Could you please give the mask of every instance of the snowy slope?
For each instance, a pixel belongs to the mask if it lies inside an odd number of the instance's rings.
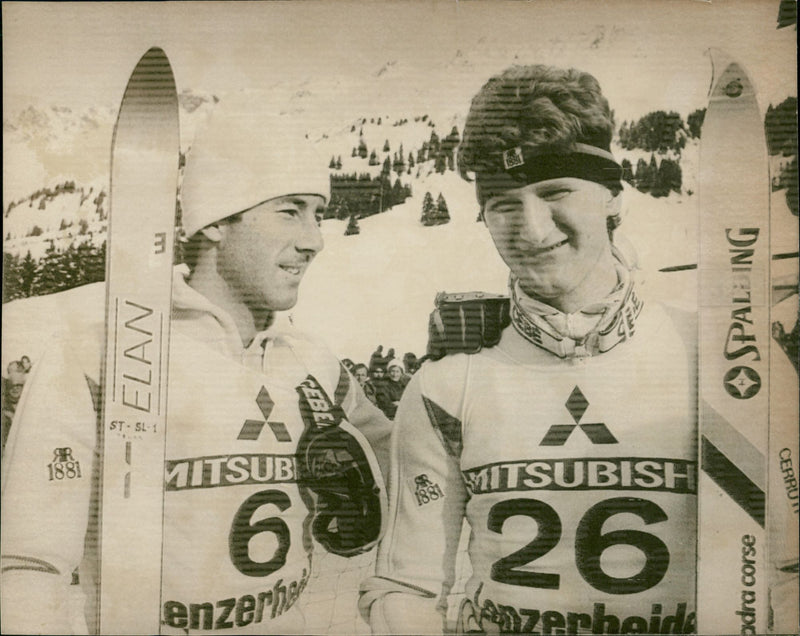
[[[428,160],[400,178],[412,187],[413,194],[406,202],[384,213],[359,220],[360,235],[344,236],[345,221],[326,220],[322,227],[326,247],[309,270],[293,317],[297,325],[324,338],[338,356],[365,362],[377,344],[422,355],[427,338],[427,320],[436,292],[481,290],[504,293],[508,272],[497,254],[485,227],[476,221],[478,210],[473,187],[453,172],[433,173],[433,162]],[[696,272],[659,273],[661,267],[697,263],[697,140],[691,140],[682,152],[683,192],[656,199],[625,185],[624,220],[617,236],[635,246],[642,283],[647,293],[688,309],[697,305]],[[309,118],[309,133],[324,161],[342,155],[342,172],[379,172],[385,156],[392,157],[402,143],[405,159],[430,138],[432,129],[443,140],[455,125],[462,132],[464,114],[452,109],[436,113],[426,108],[393,112],[373,108],[339,120],[337,125],[326,125],[331,115]],[[28,351],[23,334],[45,328],[36,313],[60,322],[61,308],[73,306],[58,294],[50,301],[44,297],[5,304],[3,322],[10,339],[4,336],[3,360],[11,360]],[[49,202],[44,211],[24,203],[14,208],[4,221],[16,237],[5,246],[21,253],[37,244],[34,239],[19,238],[34,221],[46,231],[39,244],[52,233],[58,234],[58,223],[77,209],[79,218],[92,204],[91,197],[76,207],[75,193]],[[787,209],[782,191],[773,194],[773,214],[787,230],[773,233],[773,252],[796,251],[797,223]],[[285,116],[311,115],[321,94],[335,89],[335,79],[327,78],[330,85],[315,83],[288,96]],[[445,225],[424,228],[419,222],[425,192],[445,197],[452,221]],[[210,99],[186,94],[183,109],[193,115],[182,119],[194,123]],[[361,137],[378,156],[379,166],[368,167],[366,160],[349,156]],[[615,154],[635,164],[640,155],[649,160],[649,153],[614,148]],[[93,302],[103,303],[99,295],[74,303],[83,311],[102,312],[102,307],[91,309]],[[797,270],[797,261],[779,262],[775,272],[790,275]],[[378,85],[399,68],[395,64],[375,79]],[[70,241],[78,223],[64,233],[63,241]],[[94,193],[103,186],[101,181],[90,182]],[[91,232],[97,223],[89,216]],[[190,133],[184,130],[183,148]],[[391,150],[382,151],[387,140]],[[288,92],[289,86],[274,87]]]
[[[338,356],[366,362],[377,344],[395,348],[399,356],[410,350],[421,356],[427,339],[427,320],[436,292],[480,290],[504,293],[508,272],[496,252],[486,227],[476,221],[477,210],[471,185],[460,180],[453,172],[415,182],[415,194],[403,204],[385,213],[360,220],[361,234],[344,237],[345,221],[329,220],[322,223],[325,247],[310,268],[303,283],[299,303],[291,313],[296,325],[323,338]],[[659,273],[659,267],[697,262],[697,197],[684,195],[655,199],[626,187],[626,213],[619,237],[635,246],[639,257],[640,277],[648,295],[690,309],[695,306],[697,294],[695,271]],[[3,306],[3,365],[27,353],[33,360],[43,334],[70,318],[81,322],[103,313],[104,285],[96,284],[57,294],[11,302]],[[798,239],[797,223],[786,207],[783,191],[773,194],[773,224],[785,229],[772,235],[772,252],[795,251]],[[444,193],[453,220],[444,226],[424,227],[418,222],[425,190]],[[777,317],[790,327],[796,314],[796,296],[780,306]],[[797,260],[777,261],[783,275],[797,272]]]

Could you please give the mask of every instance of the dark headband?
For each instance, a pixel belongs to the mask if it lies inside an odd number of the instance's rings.
[[[493,173],[479,171],[476,175],[476,189],[479,202],[483,206],[487,200],[508,190],[551,179],[566,177],[572,177],[595,182],[604,186],[616,193],[621,189],[622,168],[615,160],[611,153],[598,147],[577,143],[573,152],[540,154],[529,148],[518,146],[504,151],[502,156],[504,170]]]

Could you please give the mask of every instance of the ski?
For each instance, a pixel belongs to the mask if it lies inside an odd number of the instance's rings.
[[[102,424],[103,441],[100,522],[99,633],[160,633],[160,604],[164,458],[166,435],[167,386],[173,254],[179,151],[178,99],[173,73],[164,51],[155,47],[148,50],[136,65],[125,89],[114,130],[111,155],[110,207],[106,267],[106,346],[102,386],[103,405]]]
[[[697,263],[691,263],[689,264],[676,265],[663,267],[657,271],[665,273],[680,271],[691,270],[697,269]],[[789,252],[787,253],[783,253],[773,254],[771,257],[772,261],[788,259],[794,259],[798,258],[798,252]]]
[[[718,51],[711,51],[713,75],[700,145],[699,301],[699,440],[697,598],[697,634],[766,634],[768,621],[768,593],[766,508],[769,419],[770,263],[769,207],[770,185],[764,128],[752,83],[742,66]]]

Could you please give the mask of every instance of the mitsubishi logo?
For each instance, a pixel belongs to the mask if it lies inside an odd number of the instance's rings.
[[[266,388],[262,386],[255,400],[265,420],[259,420],[247,419],[244,423],[237,439],[242,440],[257,440],[265,424],[269,426],[278,442],[291,442],[291,437],[284,423],[280,422],[270,422],[269,417],[275,405]]]
[[[579,426],[593,444],[608,444],[619,443],[604,423],[579,423],[588,407],[589,403],[579,388],[575,386],[565,405],[575,423],[571,424],[559,424],[551,426],[540,443],[543,446],[563,446],[574,429]]]

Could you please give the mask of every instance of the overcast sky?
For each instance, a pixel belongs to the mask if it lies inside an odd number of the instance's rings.
[[[88,3],[6,2],[2,3],[3,95],[6,118],[29,105],[80,108],[117,104],[129,73],[139,56],[153,44],[164,48],[172,61],[179,89],[218,93],[241,87],[264,88],[277,81],[308,82],[312,88],[325,83],[339,102],[349,100],[353,109],[368,105],[380,110],[394,106],[403,98],[414,108],[427,104],[432,108],[460,105],[491,75],[514,61],[574,65],[597,75],[620,120],[639,115],[653,107],[672,108],[684,113],[704,103],[711,67],[704,53],[709,47],[720,47],[739,59],[755,78],[763,106],[796,92],[796,33],[792,28],[776,30],[778,0],[620,0],[502,2],[497,0],[358,2],[308,0],[304,2],[243,2]]]

